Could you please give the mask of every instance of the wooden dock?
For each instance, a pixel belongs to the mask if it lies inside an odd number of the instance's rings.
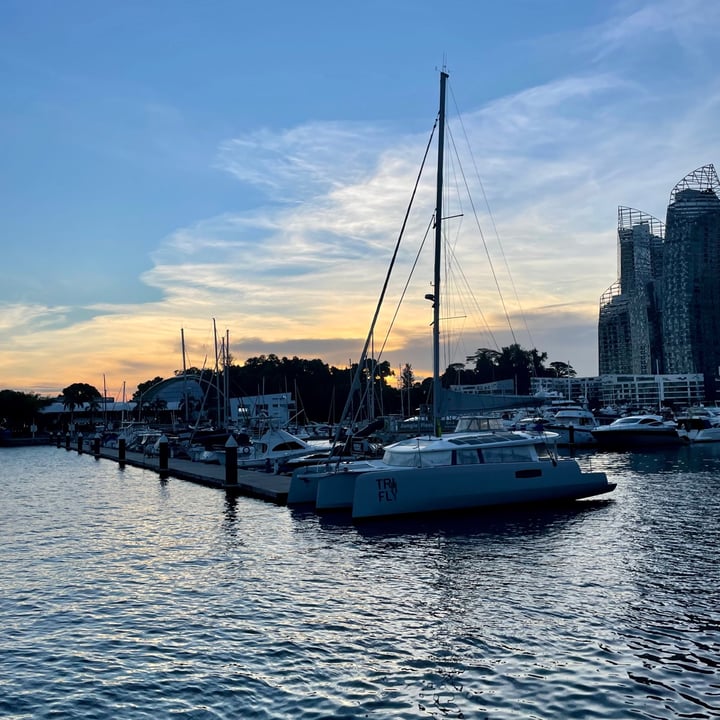
[[[131,466],[152,470],[160,475],[182,479],[246,496],[260,499],[280,505],[286,505],[290,481],[290,476],[268,473],[263,471],[237,468],[237,484],[226,484],[226,468],[220,465],[173,458],[168,458],[166,470],[160,468],[160,460],[158,456],[149,456],[134,452],[126,452],[124,463]],[[101,447],[97,455],[92,448],[83,449],[84,454],[119,462],[118,449]],[[65,451],[77,451],[77,445],[74,449],[68,450],[64,447]]]

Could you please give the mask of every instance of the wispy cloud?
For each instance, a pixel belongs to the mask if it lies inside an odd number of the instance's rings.
[[[671,40],[671,47],[678,47],[692,56],[703,54],[703,42],[717,39],[717,30],[720,23],[720,6],[700,0],[655,0],[651,2],[633,2],[621,3],[617,14],[587,36],[591,42],[602,54],[611,54],[631,43],[635,45],[634,51]]]
[[[49,330],[65,324],[73,308],[67,307],[50,307],[39,305],[27,305],[17,303],[4,305],[0,314],[0,338],[32,336],[39,332]]]
[[[218,154],[217,167],[232,174],[241,181],[266,190],[274,199],[289,203],[302,201],[319,193],[326,193],[336,187],[357,181],[372,171],[379,147],[383,145],[383,135],[380,129],[334,123],[310,123],[303,126],[289,129],[279,133],[266,129],[251,133],[244,137],[228,139],[221,144]]]
[[[505,315],[510,315],[519,342],[533,345],[589,374],[596,371],[596,328],[599,297],[616,277],[616,206],[631,205],[663,219],[670,189],[686,172],[717,159],[716,117],[720,116],[720,81],[698,63],[692,83],[650,81],[645,73],[625,72],[614,54],[620,50],[637,67],[671,51],[694,57],[720,27],[720,6],[686,0],[623,6],[611,21],[569,38],[575,58],[583,46],[593,59],[569,73],[479,106],[462,107],[462,88],[456,89],[463,122],[451,117],[452,139],[462,153],[464,178],[456,165],[448,175],[469,184],[474,202],[447,213],[461,215],[446,223],[474,299],[450,314],[456,362],[479,347],[511,341]],[[276,131],[266,128],[220,141],[214,166],[262,201],[251,207],[200,219],[169,234],[150,252],[152,266],[141,279],[161,297],[155,302],[91,305],[82,308],[10,305],[0,308],[0,328],[6,338],[0,373],[31,385],[41,358],[50,358],[60,373],[130,373],[139,381],[180,366],[179,331],[184,326],[192,363],[200,365],[212,355],[211,318],[230,331],[236,360],[263,353],[319,357],[342,366],[362,345],[411,194],[427,137],[382,126],[312,122]],[[432,289],[429,261],[422,260],[386,357],[394,367],[409,361],[420,372],[429,370],[429,305],[422,297]],[[430,221],[434,203],[432,175],[423,181],[377,337],[382,335]]]

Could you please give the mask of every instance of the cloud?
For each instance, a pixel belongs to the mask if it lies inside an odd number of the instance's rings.
[[[216,166],[234,176],[240,181],[265,190],[272,197],[283,202],[299,202],[318,193],[325,193],[333,188],[357,181],[365,174],[371,173],[378,147],[384,142],[381,128],[368,128],[353,124],[343,125],[336,123],[310,123],[280,132],[265,129],[250,133],[246,137],[229,139],[220,144]]]
[[[655,0],[637,5],[637,9],[631,11],[625,10],[626,4],[620,4],[620,11],[592,33],[587,33],[588,37],[595,36],[591,41],[603,54],[610,55],[631,43],[644,47],[670,42],[691,55],[699,55],[702,42],[708,40],[715,41],[720,20],[720,6],[701,0]]]
[[[474,203],[448,201],[446,228],[458,259],[442,278],[467,286],[448,299],[446,324],[452,349],[448,362],[460,361],[477,349],[518,341],[574,365],[580,374],[596,373],[597,310],[600,296],[616,278],[616,225],[618,204],[632,206],[663,219],[672,185],[695,167],[717,160],[716,121],[720,113],[720,81],[700,63],[690,69],[686,84],[620,71],[615,53],[621,46],[633,62],[652,63],[648,48],[672,37],[673,47],[693,53],[692,34],[701,46],[718,26],[718,9],[687,0],[677,5],[663,2],[641,6],[570,41],[588,44],[594,60],[566,75],[463,111],[461,122],[451,117],[452,142],[463,157],[446,175],[448,190],[455,180],[469,187]],[[313,122],[281,130],[264,129],[220,141],[214,165],[262,202],[195,221],[168,234],[151,253],[152,265],[141,281],[158,292],[158,301],[69,307],[7,306],[0,315],[0,327],[9,339],[0,367],[4,375],[31,386],[42,358],[57,368],[56,375],[89,382],[105,373],[133,376],[134,383],[180,368],[180,328],[184,328],[191,364],[213,363],[212,318],[222,333],[229,328],[235,360],[261,354],[315,356],[342,367],[361,351],[412,192],[428,137],[387,127]],[[423,295],[432,291],[430,261],[423,257],[416,269],[384,358],[395,367],[410,361],[419,376],[430,369],[430,308]],[[375,339],[380,346],[420,245],[428,239],[434,203],[434,175],[429,167],[408,225]],[[709,21],[700,28],[701,8]]]
[[[59,327],[68,323],[68,317],[73,313],[73,308],[61,306],[51,307],[35,304],[24,304],[14,303],[0,306],[0,338],[15,338],[34,337],[37,333]]]

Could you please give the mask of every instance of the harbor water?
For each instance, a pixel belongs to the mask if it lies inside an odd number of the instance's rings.
[[[449,718],[617,718],[720,718],[720,443],[644,453],[581,453],[577,457],[585,469],[605,470],[619,486],[609,496],[552,509],[494,510],[447,518],[422,518],[354,525],[344,516],[322,517],[205,487],[53,447],[0,449],[0,716],[4,718],[183,718],[200,719]]]

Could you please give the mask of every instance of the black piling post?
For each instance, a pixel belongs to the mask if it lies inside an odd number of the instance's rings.
[[[61,447],[61,435],[60,431],[57,431],[56,436],[56,447],[59,448]]]
[[[101,439],[99,434],[96,434],[93,439],[93,453],[95,458],[100,458],[100,441]]]
[[[68,432],[65,437],[65,446],[66,450],[70,451],[71,437],[71,436],[69,432]]]
[[[118,441],[118,460],[122,465],[125,461],[126,457],[126,439],[121,437]]]
[[[238,445],[234,437],[230,435],[225,445],[225,482],[227,486],[237,486],[238,470],[238,464],[237,460],[238,456]]]
[[[570,445],[574,445],[575,439],[574,440],[575,431],[574,426],[570,423],[568,430],[569,443]]]
[[[167,477],[168,472],[169,450],[169,445],[167,437],[163,434],[159,439],[158,443],[159,461],[159,469],[161,478]]]
[[[83,450],[83,435],[82,433],[78,433],[77,438],[77,450],[78,454],[82,454]]]

